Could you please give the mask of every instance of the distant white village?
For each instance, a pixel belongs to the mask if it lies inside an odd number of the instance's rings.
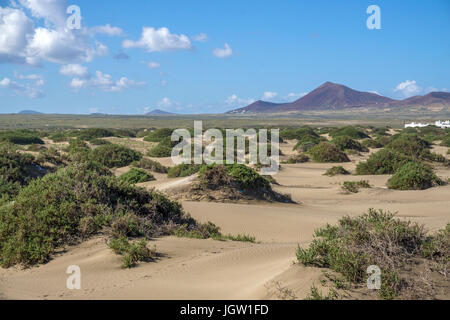
[[[413,123],[405,124],[405,128],[420,128],[429,126],[434,125],[429,123],[421,123],[411,122]],[[435,125],[433,126],[439,127],[443,129],[448,128],[450,128],[450,120],[446,120],[448,121],[436,121],[434,124]]]

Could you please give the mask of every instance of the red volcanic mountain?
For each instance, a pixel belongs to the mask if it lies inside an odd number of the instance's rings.
[[[342,85],[329,82],[327,82],[307,95],[296,101],[280,108],[280,111],[305,110],[318,109],[342,109],[346,108],[382,105],[386,105],[395,101],[395,100],[373,93],[363,92],[357,91]]]
[[[399,101],[395,104],[398,106],[427,106],[435,104],[450,105],[450,93],[446,92],[432,92],[424,96],[416,96],[400,101]]]
[[[368,107],[374,108],[391,107],[416,106],[416,105],[425,106],[433,104],[439,104],[450,105],[450,93],[440,92],[435,92],[422,96],[418,96],[403,100],[396,100],[373,93],[356,91],[343,85],[327,82],[316,89],[298,100],[291,103],[274,103],[258,101],[246,107],[230,111],[229,114],[262,113],[280,113],[294,111],[319,110],[336,110],[353,108]]]

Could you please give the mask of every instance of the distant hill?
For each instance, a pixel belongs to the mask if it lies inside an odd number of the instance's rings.
[[[32,110],[24,110],[22,111],[21,111],[17,114],[43,114],[43,113]]]
[[[170,115],[174,113],[172,113],[158,109],[156,109],[151,111],[147,113],[145,114],[147,115]]]
[[[443,105],[450,106],[450,93],[442,92],[433,92],[426,95],[413,97],[403,100],[396,100],[373,93],[357,91],[343,85],[327,82],[322,85],[308,94],[296,101],[289,103],[273,103],[262,101],[255,102],[246,107],[226,112],[230,114],[261,113],[279,113],[296,111],[317,110],[335,110],[366,107],[370,108],[374,108],[418,106]]]

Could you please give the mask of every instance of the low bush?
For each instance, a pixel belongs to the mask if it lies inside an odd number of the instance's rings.
[[[381,288],[378,292],[380,298],[390,299],[403,295],[417,298],[416,294],[421,294],[423,288],[430,288],[430,283],[411,270],[415,266],[417,259],[425,259],[429,262],[445,262],[447,267],[449,262],[449,228],[433,236],[427,236],[423,226],[407,221],[396,219],[393,213],[370,209],[367,214],[357,217],[343,217],[336,226],[328,225],[324,228],[315,231],[314,239],[309,247],[304,249],[299,246],[297,252],[297,259],[302,265],[329,268],[343,275],[345,279],[356,286],[365,282],[368,278],[367,267],[373,265],[380,267],[382,274]]]
[[[308,156],[305,154],[301,154],[293,156],[292,156],[287,160],[283,163],[289,164],[304,163],[309,161],[310,160]]]
[[[32,180],[33,176],[31,169],[33,165],[34,157],[28,154],[23,154],[18,152],[13,145],[7,144],[0,144],[0,197],[5,196],[11,197],[17,195],[21,188],[21,187],[26,185]]]
[[[136,242],[130,242],[127,237],[122,236],[120,237],[111,239],[108,245],[115,253],[123,256],[122,261],[122,268],[131,268],[135,266],[139,262],[146,262],[153,261],[156,257],[156,251],[148,249],[147,241],[143,239]]]
[[[288,128],[281,130],[280,134],[280,138],[284,139],[285,140],[303,140],[306,138],[317,139],[320,137],[319,136],[312,128],[308,127],[303,127],[299,128]]]
[[[330,132],[330,136],[334,138],[338,137],[339,136],[347,136],[353,139],[362,139],[369,138],[368,134],[367,133],[360,129],[351,126],[347,126],[332,131]]]
[[[360,180],[362,181],[345,181],[342,186],[342,190],[343,190],[350,193],[358,193],[361,188],[371,188],[371,186],[368,181],[364,180]]]
[[[164,145],[162,144],[158,144],[150,150],[147,154],[150,157],[159,158],[170,157],[172,154],[172,148]]]
[[[193,175],[199,172],[202,167],[202,165],[188,164],[181,164],[176,166],[169,169],[168,172],[168,177],[170,178],[185,177]]]
[[[348,136],[338,136],[331,141],[331,143],[335,144],[339,150],[344,151],[349,150],[353,150],[361,152],[369,152],[368,148],[362,146],[358,141],[354,140]]]
[[[91,145],[98,146],[102,145],[111,144],[111,142],[107,140],[99,138],[95,138],[95,139],[90,140]]]
[[[134,184],[157,180],[150,174],[144,170],[140,169],[132,168],[129,171],[123,174],[119,177],[119,181],[123,181],[130,184]]]
[[[393,174],[401,167],[412,160],[412,158],[400,153],[387,149],[383,149],[375,153],[370,156],[367,161],[359,163],[356,168],[356,175],[376,175]]]
[[[442,185],[443,181],[436,176],[431,168],[421,163],[415,162],[411,162],[399,168],[399,169],[388,182],[388,186],[390,189],[405,190],[421,190],[430,188],[436,185]]]
[[[341,151],[333,144],[327,142],[323,142],[309,150],[308,153],[314,161],[319,162],[349,162],[350,160],[346,154]]]
[[[168,173],[169,169],[158,162],[147,158],[142,158],[141,160],[133,162],[132,165],[135,167],[148,170],[159,173]]]
[[[138,161],[143,157],[140,153],[136,151],[120,145],[112,144],[105,144],[107,145],[102,145],[94,149],[91,153],[90,159],[106,166],[109,168],[118,167],[122,167],[130,165],[133,161]]]
[[[335,166],[329,169],[328,169],[324,175],[332,177],[332,176],[341,175],[348,175],[351,173],[349,172],[341,166]]]
[[[118,181],[106,168],[94,163],[77,163],[49,174],[42,178],[34,180],[27,186],[21,189],[14,201],[0,206],[0,265],[7,267],[18,264],[30,266],[48,261],[56,249],[66,245],[74,244],[95,234],[103,228],[109,229],[117,219],[121,219],[127,214],[132,213],[139,220],[134,226],[138,226],[139,232],[147,238],[171,233],[174,227],[185,225],[188,230],[193,230],[199,227],[195,220],[185,214],[180,204],[170,200],[161,194]]]
[[[169,137],[170,138],[174,130],[172,129],[165,128],[161,129],[158,129],[148,134],[144,139],[144,141],[151,142],[160,142],[165,138]]]
[[[409,157],[416,159],[429,159],[430,157],[429,143],[416,135],[401,135],[394,137],[391,142],[386,145],[386,148],[403,154]]]
[[[14,131],[0,131],[0,142],[5,142],[13,144],[21,145],[40,144],[44,144],[43,140],[41,139],[37,133],[27,130],[18,130]]]
[[[450,134],[446,134],[448,135],[442,140],[441,145],[441,146],[450,147]]]
[[[378,141],[376,140],[370,139],[366,139],[361,142],[361,146],[362,146],[366,148],[370,148],[375,149],[382,148],[384,145]]]

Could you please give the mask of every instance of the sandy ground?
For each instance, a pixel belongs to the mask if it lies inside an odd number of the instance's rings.
[[[328,223],[334,223],[343,215],[359,215],[369,208],[382,209],[398,212],[398,216],[425,224],[430,231],[435,231],[450,222],[450,185],[422,191],[398,191],[388,190],[385,185],[390,176],[347,176],[327,177],[322,174],[334,164],[304,163],[306,164],[283,165],[281,171],[274,177],[280,185],[273,188],[277,191],[291,194],[296,204],[281,204],[260,202],[251,204],[229,203],[183,202],[183,208],[201,222],[211,221],[221,227],[223,233],[238,234],[248,234],[256,237],[258,243],[223,242],[211,240],[183,239],[171,237],[165,237],[151,242],[161,255],[157,261],[149,263],[141,263],[138,267],[122,271],[120,258],[107,248],[104,238],[97,238],[67,250],[45,265],[27,270],[9,269],[0,271],[0,298],[17,299],[274,299],[281,298],[279,287],[288,288],[299,299],[305,298],[313,284],[317,285],[322,274],[321,270],[293,265],[297,244],[306,245],[311,241],[314,230]],[[71,265],[79,265],[82,273],[82,290],[66,290],[66,268]],[[148,188],[155,188],[163,192],[179,184],[190,183],[190,178],[169,179],[164,175],[158,175],[157,180],[143,185]],[[373,187],[356,194],[343,193],[340,184],[345,181],[356,181],[361,179],[368,180]],[[351,156],[352,162],[342,165],[353,173],[358,161],[367,157],[367,153],[361,156]],[[440,168],[436,173],[443,178],[450,177],[450,168]],[[289,156],[292,143],[281,145],[282,152]],[[435,151],[445,155],[446,148],[437,147]],[[115,174],[126,172],[126,168],[121,168]],[[166,158],[164,164],[169,164]]]

